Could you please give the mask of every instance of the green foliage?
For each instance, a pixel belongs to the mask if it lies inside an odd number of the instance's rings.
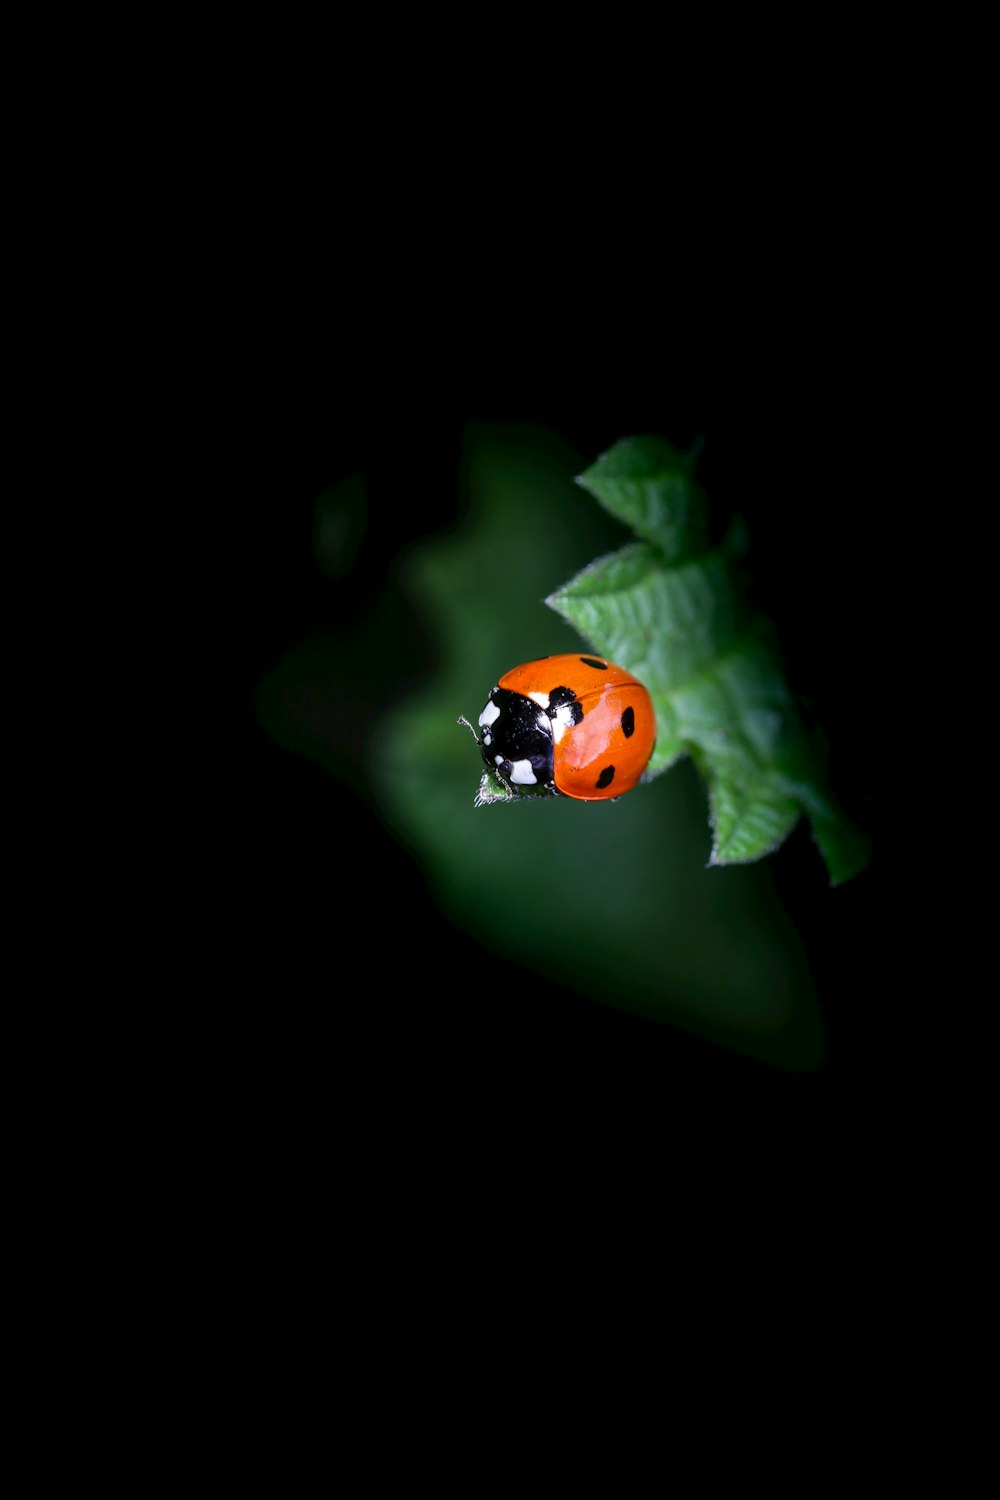
[[[680,1026],[774,1064],[797,1069],[816,1067],[823,1057],[822,1023],[800,939],[773,887],[770,860],[711,869],[712,849],[705,790],[691,754],[619,800],[584,804],[564,798],[517,796],[509,812],[482,812],[469,793],[484,764],[469,732],[455,722],[461,714],[473,723],[501,673],[527,659],[581,648],[580,626],[544,603],[555,578],[583,580],[595,573],[591,558],[613,556],[643,609],[643,549],[656,548],[655,573],[672,581],[679,613],[693,614],[714,567],[723,575],[727,560],[717,556],[706,571],[679,563],[676,579],[648,535],[626,545],[622,524],[571,479],[582,470],[581,458],[542,430],[472,427],[463,452],[463,478],[470,504],[462,526],[415,546],[400,560],[399,576],[419,628],[433,646],[433,666],[381,721],[364,757],[379,815],[411,852],[444,914],[485,945],[522,965],[529,992],[551,981],[599,1002]],[[414,951],[414,966],[468,994],[469,1006],[493,1006],[501,1020],[504,996],[494,990],[488,961],[470,975],[449,970],[447,946]],[[681,527],[670,556],[681,556],[694,527]],[[686,480],[677,507],[704,503]],[[392,672],[392,653],[370,663],[370,675]],[[638,485],[633,490],[637,518],[647,499]],[[677,649],[696,650],[677,626]],[[671,713],[658,704],[665,739]],[[658,751],[659,771],[670,758]]]
[[[707,785],[712,833],[711,864],[753,862],[779,847],[803,814],[808,816],[834,885],[852,877],[868,863],[868,842],[838,808],[826,784],[824,743],[806,732],[797,703],[785,679],[769,622],[749,609],[736,565],[736,537],[714,548],[709,539],[707,496],[693,478],[694,456],[681,454],[662,438],[644,437],[619,442],[577,481],[639,539],[585,567],[546,600],[599,653],[630,669],[648,687],[657,713],[658,737],[646,777],[658,775],[688,754]],[[486,772],[476,802],[511,800],[511,792]]]

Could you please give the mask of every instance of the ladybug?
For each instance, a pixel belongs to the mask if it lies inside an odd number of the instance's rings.
[[[655,745],[656,727],[651,696],[629,671],[595,655],[557,654],[520,665],[500,677],[480,715],[477,741],[487,767],[513,788],[535,788],[585,801],[613,799],[634,788],[645,769]]]

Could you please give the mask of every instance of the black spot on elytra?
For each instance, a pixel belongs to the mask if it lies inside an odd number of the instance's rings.
[[[549,692],[549,713],[554,715],[558,709],[568,707],[570,711],[569,718],[573,726],[578,725],[583,716],[583,708],[576,700],[576,695],[574,691],[565,686],[558,686]]]
[[[580,660],[586,665],[599,670],[607,670],[608,664],[604,661],[588,657],[581,657]]]
[[[629,738],[633,735],[635,727],[635,717],[633,708],[629,706],[623,712],[621,716],[621,727],[626,738]]]
[[[603,769],[596,783],[597,789],[603,789],[610,785],[614,778],[616,768],[612,765]]]

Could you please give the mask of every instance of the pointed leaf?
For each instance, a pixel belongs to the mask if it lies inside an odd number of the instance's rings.
[[[658,739],[646,776],[655,776],[688,752],[708,785],[713,833],[712,864],[741,863],[758,859],[780,846],[803,814],[807,815],[834,884],[850,877],[867,863],[869,842],[838,809],[827,785],[822,743],[807,736],[797,704],[787,684],[768,620],[749,610],[733,557],[741,549],[732,535],[722,547],[709,549],[703,494],[690,480],[690,463],[660,439],[632,439],[618,444],[582,476],[581,483],[645,538],[593,563],[550,596],[547,603],[576,627],[594,649],[633,671],[649,690],[657,713]]]
[[[682,454],[664,439],[653,436],[621,440],[577,480],[615,516],[643,538],[657,545],[671,562],[679,562],[702,551],[708,545],[707,500],[703,490],[692,480],[695,454]]]

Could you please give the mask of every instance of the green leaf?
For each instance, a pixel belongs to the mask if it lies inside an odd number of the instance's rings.
[[[658,546],[668,561],[679,562],[706,549],[708,542],[708,507],[706,493],[692,480],[697,451],[684,455],[659,436],[623,439],[605,454],[578,480],[613,514],[643,538]]]
[[[381,818],[412,855],[443,913],[493,951],[523,966],[526,995],[553,983],[607,1005],[673,1024],[778,1067],[809,1070],[821,1064],[825,1048],[822,1018],[800,935],[779,898],[768,860],[710,869],[711,836],[705,790],[692,757],[620,799],[591,804],[518,792],[521,813],[483,810],[504,788],[489,775],[462,715],[473,724],[498,676],[521,661],[580,648],[580,630],[543,603],[554,579],[571,578],[621,543],[621,527],[574,479],[584,466],[579,455],[545,430],[475,426],[466,435],[462,457],[470,504],[462,527],[423,540],[400,558],[399,575],[415,621],[433,640],[433,667],[380,720],[363,757]],[[433,950],[436,975],[472,1007],[493,1007],[501,1025],[509,996],[494,984],[488,961],[469,974],[453,967],[446,942]],[[392,668],[385,646],[367,665],[371,680]]]
[[[693,460],[656,437],[619,442],[577,481],[643,539],[589,565],[547,599],[547,604],[574,625],[595,650],[633,671],[649,690],[657,713],[658,739],[646,775],[655,777],[687,753],[707,784],[713,835],[711,864],[751,863],[777,848],[805,813],[835,885],[861,871],[869,857],[868,840],[844,817],[826,783],[824,744],[806,732],[797,703],[786,682],[769,622],[749,609],[734,561],[739,539],[731,536],[721,548],[710,547],[705,496],[692,479]]]

